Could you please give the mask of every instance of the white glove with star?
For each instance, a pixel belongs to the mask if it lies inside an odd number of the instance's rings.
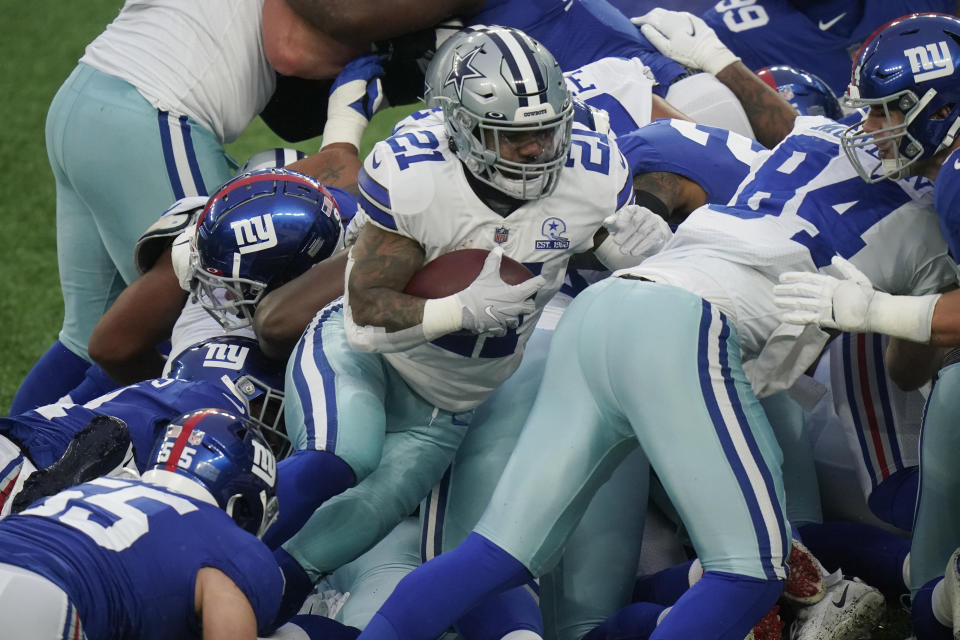
[[[631,22],[639,27],[642,35],[664,55],[691,69],[699,69],[714,75],[729,65],[740,60],[720,40],[715,33],[701,18],[687,12],[673,11],[661,8],[655,8],[642,16],[631,18]]]
[[[939,294],[919,296],[896,296],[875,290],[866,275],[845,259],[835,255],[830,264],[841,274],[841,278],[810,272],[788,272],[781,274],[778,285],[774,286],[774,297],[776,304],[784,309],[781,318],[783,322],[791,324],[813,324],[850,333],[875,332],[922,343],[930,341],[932,315]]]
[[[666,220],[646,207],[638,205],[627,205],[603,220],[603,225],[607,230],[611,239],[619,248],[621,254],[637,257],[646,257],[656,253],[672,238],[673,234]]]

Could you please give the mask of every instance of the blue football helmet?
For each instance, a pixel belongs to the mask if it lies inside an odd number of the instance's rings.
[[[201,409],[184,414],[171,421],[151,452],[149,466],[141,478],[146,482],[163,486],[175,491],[219,506],[244,530],[261,537],[274,522],[278,514],[276,491],[277,470],[275,457],[256,425],[248,420],[217,409]]]
[[[246,336],[226,335],[204,340],[184,350],[172,360],[168,377],[193,381],[203,380],[222,384],[247,406],[250,419],[257,424],[270,444],[278,460],[288,457],[293,448],[284,426],[284,371],[285,363],[267,358],[260,349],[257,341]]]
[[[836,120],[843,116],[843,112],[836,96],[826,83],[814,74],[784,65],[763,68],[757,71],[757,75],[780,94],[800,115],[813,116],[823,116]]]
[[[546,48],[519,30],[505,27],[473,26],[450,37],[436,53],[426,71],[425,99],[429,107],[440,106],[452,149],[475,178],[514,198],[528,200],[543,198],[554,190],[570,149],[573,112],[571,97],[558,63]],[[530,141],[537,142],[538,154],[524,162],[506,158],[503,154],[506,148],[529,148]]]
[[[863,46],[855,62],[845,104],[855,108],[882,108],[888,126],[872,132],[864,131],[863,121],[850,127],[840,135],[843,148],[863,179],[869,182],[900,178],[910,174],[907,168],[952,144],[960,126],[960,19],[946,14],[925,13],[910,15],[893,21],[881,29]],[[857,148],[881,146],[891,146],[893,157],[881,159],[871,167],[865,167],[856,152]],[[895,119],[890,119],[893,112],[898,114]]]
[[[195,300],[227,331],[251,325],[256,306],[266,293],[303,273],[313,265],[331,255],[341,242],[342,228],[339,208],[333,196],[315,179],[299,173],[282,169],[266,169],[238,176],[226,183],[212,196],[199,218],[191,249],[191,290]]]

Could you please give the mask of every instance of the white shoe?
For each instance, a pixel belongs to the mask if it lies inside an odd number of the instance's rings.
[[[801,607],[797,610],[797,618],[791,626],[790,633],[790,640],[854,640],[868,634],[878,624],[886,601],[879,591],[856,578],[851,580],[842,578],[827,587],[826,595],[817,603]]]
[[[957,549],[951,556],[946,567],[943,580],[944,593],[951,606],[953,625],[953,632],[954,638],[960,637],[960,568],[958,568],[958,562],[960,562],[960,549]]]
[[[342,607],[350,595],[350,592],[342,593],[332,589],[319,592],[314,592],[305,600],[298,614],[308,614],[321,616],[329,618],[334,618]]]

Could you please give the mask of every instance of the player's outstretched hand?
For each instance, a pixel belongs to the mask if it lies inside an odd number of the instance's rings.
[[[617,244],[622,254],[637,257],[646,257],[658,252],[671,239],[673,234],[666,220],[646,207],[638,205],[627,205],[603,220],[603,225],[607,230],[613,242]]]
[[[358,147],[364,131],[370,120],[383,103],[383,94],[381,78],[384,72],[379,55],[367,55],[355,59],[348,63],[335,80],[332,86],[327,109],[327,120],[323,132],[322,147],[336,142],[345,142]]]
[[[784,309],[781,317],[784,322],[795,324],[818,324],[819,326],[853,332],[869,331],[869,312],[871,303],[876,293],[868,277],[848,261],[836,255],[831,263],[842,275],[842,279],[820,273],[802,272],[786,272],[780,276],[780,283],[774,287],[775,302]]]
[[[720,40],[715,33],[701,18],[687,12],[673,11],[657,7],[642,16],[631,18],[631,22],[639,27],[644,37],[664,55],[692,69],[702,70],[714,75],[729,65],[739,60]]]
[[[545,281],[542,276],[537,276],[515,285],[504,283],[500,276],[500,264],[503,253],[502,247],[496,247],[487,255],[482,268],[476,279],[465,289],[455,295],[462,306],[462,327],[474,333],[500,336],[519,325],[521,316],[532,313],[535,308],[533,297],[544,285]]]
[[[775,302],[785,310],[780,317],[784,322],[794,324],[814,324],[847,332],[875,332],[920,343],[927,343],[931,340],[933,314],[941,294],[917,295],[893,295],[875,290],[866,275],[842,257],[834,255],[831,265],[842,276],[838,278],[823,274],[803,272],[786,272],[780,276],[780,283],[774,287]]]

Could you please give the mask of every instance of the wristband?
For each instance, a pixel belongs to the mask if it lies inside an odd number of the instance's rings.
[[[345,108],[340,113],[328,118],[323,130],[320,150],[331,144],[338,143],[349,143],[359,150],[363,134],[369,122],[364,116],[349,108]]]
[[[427,299],[424,307],[421,325],[425,337],[429,341],[452,332],[460,330],[463,326],[463,308],[458,297],[454,294],[443,298],[433,299]]]
[[[942,294],[934,294],[919,296],[897,296],[877,291],[870,303],[868,315],[868,324],[871,331],[919,343],[930,343],[932,319],[935,306]]]

